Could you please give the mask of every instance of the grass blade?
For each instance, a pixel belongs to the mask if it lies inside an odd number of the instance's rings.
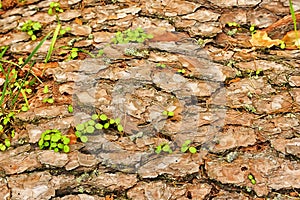
[[[296,40],[295,45],[299,48],[300,48],[300,44],[299,37],[297,29],[297,23],[295,13],[292,2],[292,0],[289,0],[289,4],[290,10],[292,17],[294,28],[295,33],[296,37]]]
[[[26,64],[28,64],[28,63],[32,58],[45,41],[47,40],[50,35],[51,35],[52,31],[48,33],[40,42],[34,49],[24,62],[21,66],[22,69]]]
[[[49,61],[53,51],[57,38],[59,32],[61,27],[61,25],[59,22],[54,32],[53,36],[49,49],[47,53],[47,55],[44,62],[47,63]]]
[[[30,61],[34,55],[42,45],[45,42],[52,32],[52,31],[48,33],[40,42],[34,49],[24,62],[21,66],[21,68],[25,66]],[[30,73],[33,66],[33,64],[32,64],[25,77],[21,83],[20,86],[20,88],[17,93],[13,99],[12,104],[13,105],[15,104],[21,92],[21,90],[23,87]]]
[[[3,102],[5,97],[7,86],[8,88],[9,82],[9,76],[10,72],[10,68],[9,66],[8,71],[6,74],[3,67],[1,63],[0,65],[0,69],[3,73],[5,76],[5,81],[3,87],[2,94],[0,98],[1,111],[2,110],[3,112],[2,108],[3,110]]]

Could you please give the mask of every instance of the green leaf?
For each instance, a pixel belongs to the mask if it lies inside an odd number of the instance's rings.
[[[47,102],[51,104],[54,103],[54,99],[53,98],[49,98],[48,97]]]
[[[189,146],[187,145],[191,144],[191,140],[187,140],[182,144],[185,146]]]
[[[79,131],[75,131],[75,134],[77,138],[81,137],[82,133]]]
[[[71,58],[73,59],[77,57],[78,56],[78,52],[76,51],[71,51]]]
[[[6,147],[10,147],[11,145],[11,143],[9,139],[7,137],[4,141],[4,143]]]
[[[76,130],[80,131],[84,130],[85,126],[84,128],[84,124],[79,124],[76,126]]]
[[[69,113],[73,113],[73,106],[72,105],[68,105],[68,111]]]
[[[38,144],[40,147],[43,146],[44,142],[43,138],[42,140],[41,138],[38,143]]]
[[[21,108],[22,111],[25,112],[29,110],[29,108],[25,105],[24,104]]]
[[[32,35],[31,38],[34,42],[37,38],[36,35]]]
[[[63,150],[66,154],[67,153],[71,150],[70,149],[68,145],[64,145]]]
[[[105,123],[104,125],[104,129],[108,129],[110,124],[109,123]]]
[[[70,138],[66,137],[63,137],[63,143],[66,145],[70,143]]]
[[[3,126],[1,124],[0,126],[0,132],[4,131],[3,130]]]
[[[98,122],[95,126],[95,128],[99,130],[103,128],[103,125],[99,123]]]
[[[147,34],[147,38],[150,39],[152,39],[154,36],[151,34]]]
[[[109,122],[110,124],[114,124],[115,122],[115,120],[114,119],[110,119]]]
[[[119,132],[123,132],[124,131],[123,126],[119,124],[117,127],[117,129]]]
[[[39,22],[35,22],[32,27],[34,30],[38,30],[42,27],[40,23]]]
[[[101,114],[99,118],[100,118],[100,120],[104,121],[108,119],[108,118],[105,114]]]
[[[63,149],[64,145],[65,144],[60,143],[58,145],[57,143],[57,147],[60,149]]]
[[[4,144],[0,144],[0,149],[1,151],[5,151],[6,150],[6,146]]]
[[[163,111],[162,114],[164,115],[168,115],[168,111]]]
[[[57,2],[52,2],[49,4],[50,8],[54,8],[56,3]]]
[[[91,116],[92,120],[97,120],[98,119],[98,115],[96,114],[94,114]]]
[[[95,121],[93,120],[89,120],[88,123],[88,125],[93,126],[95,125]]]
[[[189,149],[190,153],[195,154],[197,151],[198,150],[194,147],[189,147]]]
[[[51,136],[49,135],[45,135],[44,140],[50,140],[51,138]]]
[[[33,30],[29,30],[28,32],[27,30],[27,34],[30,36],[34,35],[33,34]]]
[[[61,138],[61,134],[53,134],[51,137],[51,141],[54,142],[58,142]]]
[[[169,113],[168,111],[168,116],[173,117],[174,116],[174,112],[170,111]]]
[[[181,152],[184,153],[190,148],[188,146],[184,146],[184,144],[181,148]]]
[[[53,15],[53,11],[52,8],[49,8],[48,10],[48,14],[51,15]]]
[[[87,133],[94,133],[95,129],[93,126],[88,126],[86,129]]]
[[[59,152],[59,148],[55,147],[57,148],[54,148],[54,152]]]
[[[64,35],[66,32],[67,31],[63,29],[61,30],[60,30],[59,34],[62,35]]]
[[[88,141],[88,137],[86,136],[81,136],[80,138],[81,142],[86,143]]]
[[[44,94],[47,94],[49,92],[49,88],[48,85],[45,85],[43,91]]]
[[[159,154],[160,153],[162,149],[161,145],[160,145],[156,147],[155,153]]]
[[[50,146],[50,148],[54,148],[57,147],[57,143],[51,143]]]
[[[170,148],[171,147],[167,144],[165,144],[162,148],[163,151],[168,152],[169,152]]]
[[[49,147],[50,143],[48,142],[44,142],[44,146],[47,147]]]
[[[116,124],[120,124],[121,120],[120,118],[116,118],[115,121]]]
[[[142,38],[138,38],[136,41],[139,43],[143,43],[144,41],[144,39]]]

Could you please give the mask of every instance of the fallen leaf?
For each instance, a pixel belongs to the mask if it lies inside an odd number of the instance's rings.
[[[67,135],[69,137],[70,141],[69,145],[70,144],[74,144],[77,143],[77,138],[75,134],[75,132],[73,128],[69,128]]]
[[[105,196],[105,200],[114,200],[113,196],[107,195]]]
[[[30,69],[31,68],[31,73],[32,73],[38,77],[40,78],[43,77],[44,73],[44,71],[48,68],[54,68],[58,67],[58,63],[56,62],[52,62],[50,63],[36,63],[32,68],[28,64],[23,67],[21,73],[20,71],[20,76],[22,77],[26,75],[26,74]]]
[[[77,18],[75,18],[75,23],[79,25],[82,25],[83,23],[81,19]]]
[[[300,46],[300,30],[298,31],[291,31],[287,32],[285,36],[282,39],[283,42],[284,40],[286,47],[286,48],[291,49],[297,49],[297,46]]]
[[[269,37],[266,31],[259,31],[259,30],[254,34],[253,34],[251,39],[250,42],[253,45],[251,46],[261,47],[265,47],[269,48],[275,45],[276,46],[281,44],[282,42],[282,40],[277,39],[273,40]]]

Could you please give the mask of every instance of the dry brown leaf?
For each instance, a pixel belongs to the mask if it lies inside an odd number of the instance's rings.
[[[286,48],[294,48],[296,49],[300,44],[300,30],[296,31],[298,32],[294,31],[291,31],[287,32],[285,36],[283,37],[284,38],[281,40],[285,42]]]
[[[56,62],[53,62],[49,63],[36,63],[33,67],[29,67],[31,66],[29,65],[28,64],[23,67],[21,73],[20,71],[20,76],[22,77],[26,75],[27,72],[31,69],[31,72],[35,75],[40,78],[43,77],[44,73],[44,71],[48,68],[54,68],[58,67],[58,63]]]
[[[79,25],[82,25],[83,23],[81,19],[77,18],[75,18],[75,23]]]
[[[253,45],[251,46],[261,47],[265,47],[269,48],[275,45],[276,46],[281,44],[282,42],[282,40],[277,39],[273,40],[269,37],[266,31],[259,31],[259,30],[254,34],[253,34],[251,39],[250,42]]]
[[[114,200],[113,196],[107,195],[105,196],[105,200]]]

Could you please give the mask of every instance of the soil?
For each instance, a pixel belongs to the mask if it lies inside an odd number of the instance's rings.
[[[62,12],[56,10],[52,16],[48,14],[50,0],[28,0],[21,2],[2,0],[3,10],[0,10],[0,42],[1,50],[8,47],[0,62],[6,72],[13,67],[18,71],[17,78],[11,78],[12,88],[17,80],[27,80],[31,83],[23,87],[33,90],[25,96],[21,94],[14,105],[12,97],[6,94],[2,106],[1,122],[4,126],[1,139],[9,138],[11,146],[0,154],[0,199],[12,200],[37,199],[70,200],[161,199],[300,199],[300,97],[300,75],[299,50],[296,46],[298,33],[294,29],[288,1],[228,1],[210,0],[206,1],[162,0],[133,1],[121,0],[115,1],[79,0],[59,1]],[[70,149],[67,153],[41,149],[38,143],[44,131],[56,129],[71,139]],[[93,114],[104,114],[111,119],[120,119],[120,123],[112,123],[109,128],[85,133],[88,139],[85,144],[77,137],[78,125],[90,120]],[[133,31],[139,27],[145,40],[137,42],[136,38],[127,43],[112,42],[116,36],[129,29]],[[29,35],[19,28],[28,20],[41,22],[42,28],[36,31],[37,40],[33,41]],[[66,33],[58,35],[50,60],[44,63],[55,30],[60,24]],[[22,64],[49,32],[49,37],[41,46],[27,65]],[[5,88],[5,72],[0,74],[1,93]],[[4,118],[12,110],[16,115],[5,125]],[[29,111],[20,111],[28,99]],[[293,5],[296,12],[300,10],[300,3],[295,1]],[[286,44],[285,48],[280,48],[282,40]],[[100,123],[109,121],[96,119]]]

